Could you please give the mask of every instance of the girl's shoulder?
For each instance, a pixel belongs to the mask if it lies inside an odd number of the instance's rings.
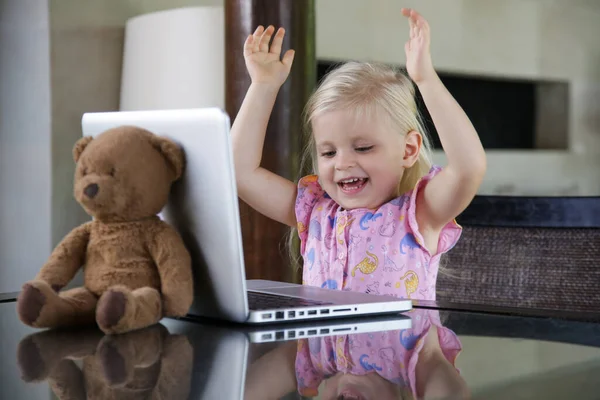
[[[392,212],[396,214],[414,214],[415,212],[417,196],[433,177],[437,175],[441,171],[441,167],[434,164],[426,175],[420,178],[412,189],[392,199],[379,207],[378,211]]]
[[[317,215],[314,213],[323,214],[315,210],[327,210],[332,211],[336,206],[336,204],[320,185],[317,175],[309,175],[299,179],[297,194],[295,204],[295,213],[297,224],[298,235],[301,240],[301,252],[304,253],[304,248],[308,234],[309,228],[317,231],[321,231],[321,221],[330,221],[325,215]]]
[[[415,242],[425,251],[431,256],[435,255],[424,246],[425,241],[423,235],[416,218],[417,198],[419,194],[425,187],[442,169],[439,165],[433,165],[427,174],[418,181],[413,189],[408,192],[405,196],[407,204],[405,209],[407,224],[413,237]],[[436,254],[445,253],[454,247],[458,241],[462,233],[462,227],[454,220],[445,225],[440,232]]]
[[[379,228],[381,235],[385,236],[383,232],[389,233],[389,237],[401,241],[400,246],[408,245],[415,251],[421,251],[426,253],[430,257],[438,254],[447,252],[455,246],[461,236],[462,228],[456,221],[452,221],[442,228],[438,242],[438,247],[435,251],[431,251],[426,247],[423,232],[416,219],[418,203],[417,198],[431,179],[437,175],[442,169],[438,166],[434,165],[430,169],[428,173],[419,179],[419,180],[412,189],[386,203],[372,213],[363,216],[363,219],[379,220],[380,224]],[[400,254],[405,254],[401,249]],[[395,230],[396,225],[399,229]],[[391,235],[392,232],[397,234]]]
[[[317,175],[309,175],[300,179],[297,186],[297,193],[295,205],[295,209],[297,220],[301,221],[312,212],[312,208],[321,200],[331,200],[319,183]]]

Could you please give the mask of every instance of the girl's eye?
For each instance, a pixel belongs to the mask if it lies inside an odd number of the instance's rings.
[[[333,157],[335,155],[335,151],[330,151],[328,152],[324,152],[320,154],[324,157]]]
[[[366,147],[362,147],[356,148],[356,151],[362,152],[366,152],[372,149],[375,146],[368,146]]]
[[[114,177],[116,173],[116,172],[115,168],[111,168],[110,172],[110,176]]]

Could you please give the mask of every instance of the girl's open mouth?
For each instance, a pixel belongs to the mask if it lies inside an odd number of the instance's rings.
[[[349,194],[355,194],[359,192],[363,189],[367,182],[369,178],[351,178],[338,182],[338,185],[344,193]]]

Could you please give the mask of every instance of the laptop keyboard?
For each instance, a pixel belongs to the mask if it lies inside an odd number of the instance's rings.
[[[325,302],[305,299],[301,298],[284,296],[285,295],[277,295],[254,292],[248,292],[249,309],[257,311],[272,309],[303,307],[329,305],[334,304]]]

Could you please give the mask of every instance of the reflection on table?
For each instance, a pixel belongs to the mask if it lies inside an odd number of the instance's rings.
[[[411,320],[400,329],[395,325],[374,324],[367,332],[337,334],[299,339],[283,339],[262,343],[253,328],[205,321],[193,321],[165,319],[153,327],[121,335],[105,336],[98,329],[37,331],[21,325],[16,316],[14,303],[2,303],[0,307],[0,344],[3,356],[0,360],[0,385],[6,398],[48,399],[49,393],[60,399],[98,398],[171,399],[291,399],[306,398],[323,399],[356,398],[370,399],[427,398],[434,394],[442,398],[498,399],[502,398],[593,399],[600,393],[600,324],[556,319],[522,317],[479,313],[417,309],[405,314]]]

